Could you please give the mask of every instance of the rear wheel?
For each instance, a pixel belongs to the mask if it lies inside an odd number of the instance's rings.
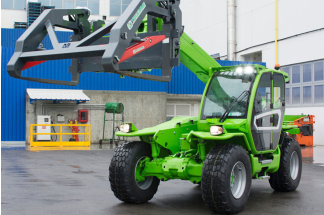
[[[270,174],[269,182],[272,188],[277,191],[283,191],[287,192],[296,190],[299,185],[301,177],[302,171],[302,158],[300,146],[296,140],[287,137],[284,141],[281,147],[281,152],[280,165],[278,171],[274,173]]]
[[[153,176],[145,177],[139,176],[144,167],[144,163],[145,159],[150,159],[151,153],[151,147],[149,144],[142,142],[125,142],[116,149],[110,164],[109,171],[109,179],[111,186],[111,188],[115,195],[118,199],[127,203],[143,203],[148,201],[152,199],[158,188],[159,183],[160,183],[159,179]]]
[[[207,156],[203,166],[202,180],[202,195],[205,203],[208,208],[217,213],[236,213],[243,210],[247,202],[249,196],[251,184],[251,173],[252,175],[250,160],[245,149],[237,145],[227,144],[217,146],[212,149]]]

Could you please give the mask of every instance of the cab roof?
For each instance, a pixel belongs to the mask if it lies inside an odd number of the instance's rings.
[[[213,70],[214,72],[229,71],[234,70],[239,67],[246,67],[250,66],[254,67],[257,73],[259,74],[265,72],[272,72],[279,73],[283,75],[286,83],[289,83],[289,77],[288,73],[285,72],[280,70],[270,69],[258,64],[245,64],[243,65],[227,66],[214,68]]]

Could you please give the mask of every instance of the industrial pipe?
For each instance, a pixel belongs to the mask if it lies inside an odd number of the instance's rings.
[[[278,50],[277,31],[278,30],[277,27],[277,0],[275,0],[275,65],[279,64],[278,63]]]
[[[236,0],[228,0],[227,3],[227,60],[232,61],[233,61],[235,60],[236,40],[235,17],[236,19],[235,10],[235,6],[236,8],[235,1]]]

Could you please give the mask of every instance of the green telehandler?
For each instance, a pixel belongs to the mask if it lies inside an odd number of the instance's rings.
[[[143,203],[152,199],[158,188],[160,181],[175,179],[188,180],[201,186],[202,197],[208,208],[217,213],[236,213],[242,211],[248,200],[252,179],[268,179],[271,187],[277,191],[294,191],[299,186],[302,170],[301,150],[297,141],[286,134],[298,134],[301,130],[296,126],[283,123],[285,108],[285,85],[289,80],[288,74],[279,70],[269,69],[259,65],[245,65],[222,67],[184,32],[179,0],[158,1],[154,0],[133,0],[121,16],[107,25],[101,20],[89,22],[90,11],[86,9],[61,9],[45,10],[17,41],[14,54],[8,64],[7,69],[10,76],[25,80],[73,86],[79,84],[79,77],[82,72],[107,72],[137,78],[166,82],[171,80],[173,67],[183,64],[201,80],[206,86],[202,97],[199,115],[195,117],[176,117],[171,120],[156,126],[139,130],[131,122],[123,124],[116,136],[131,137],[139,137],[140,141],[126,142],[119,146],[115,151],[109,167],[109,179],[112,190],[117,198],[127,203]],[[70,69],[71,81],[54,80],[23,76],[22,71],[47,60],[72,59]],[[72,30],[74,34],[67,43],[59,43],[53,30],[55,26]],[[47,50],[39,45],[48,33],[53,49]],[[162,68],[161,76],[147,74],[153,68]]]
[[[285,85],[289,80],[287,73],[257,65],[252,65],[221,67],[191,39],[184,33],[181,38],[181,62],[197,75],[202,80],[206,80],[206,85],[202,98],[198,117],[176,117],[171,120],[156,126],[139,130],[131,123],[126,123],[121,126],[121,131],[116,135],[127,137],[139,137],[140,141],[126,142],[116,149],[109,168],[109,178],[113,192],[118,199],[128,203],[141,203],[149,201],[157,191],[160,182],[174,179],[189,180],[193,183],[201,185],[202,197],[207,207],[216,213],[236,213],[242,210],[248,201],[252,179],[268,179],[271,187],[277,191],[294,191],[299,185],[302,169],[302,159],[300,146],[296,140],[290,138],[287,133],[299,133],[299,129],[292,125],[282,126],[285,109]],[[204,73],[200,71],[203,67],[207,68]],[[197,61],[198,57],[206,59]]]

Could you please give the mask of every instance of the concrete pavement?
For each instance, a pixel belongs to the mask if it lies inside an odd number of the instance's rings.
[[[204,204],[201,195],[200,187],[187,181],[175,180],[161,182],[157,193],[149,203],[138,205],[125,204],[116,199],[110,188],[108,177],[108,167],[114,151],[108,150],[74,151],[48,151],[34,152],[23,150],[2,150],[1,155],[2,166],[1,189],[2,214],[8,214],[12,215],[21,214],[27,215],[50,214],[138,214],[142,215],[149,214],[190,214],[213,214]],[[253,180],[250,197],[245,210],[239,214],[324,214],[324,162],[314,163],[313,159],[304,159],[302,180],[296,192],[282,193],[273,191],[267,180]],[[324,147],[315,147],[316,154],[324,154]]]

